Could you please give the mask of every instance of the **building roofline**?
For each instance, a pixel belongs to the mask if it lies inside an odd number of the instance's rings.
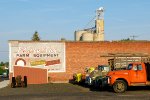
[[[67,40],[42,40],[38,41],[26,40],[8,40],[9,43],[14,42],[27,42],[31,43],[29,42],[33,43],[44,42],[68,42],[81,43],[130,43],[143,42],[150,42],[150,41],[146,40],[130,41],[81,41]]]

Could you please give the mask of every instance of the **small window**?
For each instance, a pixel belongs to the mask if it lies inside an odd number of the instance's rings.
[[[138,70],[142,70],[142,65],[138,65]]]
[[[137,70],[137,65],[134,65],[133,68],[133,70]]]

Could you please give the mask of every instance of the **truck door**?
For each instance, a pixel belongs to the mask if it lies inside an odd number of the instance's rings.
[[[130,75],[132,76],[130,76],[132,84],[133,83],[141,83],[146,82],[146,79],[144,69],[143,69],[141,64],[137,64],[133,65],[133,66],[131,70],[131,74]]]
[[[144,70],[141,64],[138,64],[137,67],[137,71],[138,81],[141,82],[146,82],[146,77],[145,68]]]

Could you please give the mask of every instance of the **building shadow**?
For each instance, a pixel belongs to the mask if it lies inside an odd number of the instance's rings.
[[[108,91],[112,92],[112,88],[110,87],[103,87],[105,88],[96,87],[85,84],[85,82],[76,83],[74,80],[69,80],[70,85],[71,84],[80,86],[84,88],[89,88],[89,91],[100,92]]]
[[[150,90],[150,86],[130,86],[132,87],[128,87],[127,91],[141,91]]]
[[[114,92],[112,87],[108,86],[107,86],[103,88],[91,86],[88,85],[83,82],[77,83],[73,81],[75,80],[69,80],[70,85],[71,84],[80,86],[85,88],[89,88],[89,91],[100,92]],[[130,86],[132,87],[128,87],[127,91],[145,91],[150,90],[150,86]]]

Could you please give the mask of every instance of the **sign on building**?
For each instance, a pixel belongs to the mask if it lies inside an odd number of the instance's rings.
[[[10,72],[13,72],[13,66],[27,67],[38,68],[48,69],[48,72],[65,72],[65,43],[59,42],[33,42],[25,41],[27,42],[19,41],[10,41],[9,44],[9,50],[10,68]]]

